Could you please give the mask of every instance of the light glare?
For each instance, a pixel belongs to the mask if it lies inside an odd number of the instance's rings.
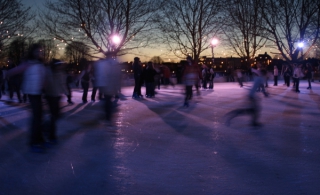
[[[116,35],[115,34],[112,38],[112,42],[115,44],[119,44],[120,42],[120,37]]]
[[[304,45],[303,41],[302,43],[301,41],[299,44],[298,42],[298,47],[302,48]]]
[[[214,46],[217,45],[218,41],[218,40],[214,38],[214,39],[211,40],[211,44]]]

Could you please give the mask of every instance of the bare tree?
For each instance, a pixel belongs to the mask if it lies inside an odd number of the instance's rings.
[[[88,58],[90,49],[88,46],[81,42],[75,42],[75,41],[68,45],[67,46],[65,50],[65,54],[66,58],[69,63],[79,64],[80,60],[83,58]]]
[[[266,23],[266,29],[271,35],[268,39],[274,44],[284,58],[288,61],[298,61],[303,59],[311,50],[316,43],[319,38],[320,26],[320,2],[312,0],[264,0],[262,10],[263,16]],[[298,44],[303,42],[304,46],[300,48]]]
[[[149,60],[155,64],[162,64],[164,62],[163,59],[159,56],[155,56],[153,57]]]
[[[219,15],[222,5],[219,0],[213,0],[209,1],[205,0],[167,0],[166,6],[162,10],[157,17],[157,23],[160,30],[160,36],[165,44],[169,46],[170,51],[174,53],[177,57],[182,58],[188,55],[192,55],[194,59],[198,59],[201,53],[210,47],[210,40],[220,32],[221,23],[219,21]]]
[[[44,61],[45,63],[49,63],[54,57],[56,57],[58,49],[57,48],[57,47],[52,39],[40,39],[42,40],[38,40],[38,43],[42,46],[43,50],[43,55]]]
[[[240,57],[246,58],[248,62],[255,57],[257,53],[260,49],[264,47],[267,41],[266,37],[266,33],[263,28],[264,28],[263,19],[261,15],[260,9],[260,0],[248,0],[244,1],[240,0],[230,0],[226,1],[225,8],[226,14],[224,24],[224,33],[226,37],[226,41],[231,49]]]
[[[17,65],[21,63],[24,57],[26,56],[29,46],[28,42],[24,38],[20,37],[15,37],[10,43],[7,50],[6,51],[7,55],[6,55],[13,63],[13,64]]]
[[[47,9],[42,15],[41,19],[47,33],[52,37],[69,44],[73,41],[81,41],[91,47],[92,51],[103,54],[112,51],[120,55],[125,54],[133,49],[148,45],[150,38],[150,31],[153,27],[150,21],[157,8],[159,8],[159,1],[147,0],[59,0],[57,1],[47,1],[45,5]],[[119,42],[114,44],[113,40],[113,36],[119,36]]]
[[[0,58],[5,58],[8,54],[8,48],[10,43],[16,39],[13,38],[18,37],[28,37],[33,31],[28,26],[29,22],[34,16],[34,15],[30,13],[30,8],[27,8],[23,6],[20,0],[0,0]]]

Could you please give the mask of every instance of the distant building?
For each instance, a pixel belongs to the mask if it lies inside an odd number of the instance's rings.
[[[259,54],[255,59],[256,62],[259,62],[267,67],[272,63],[272,59],[270,55],[267,54],[267,52],[263,53],[265,54]]]
[[[217,72],[226,72],[227,68],[230,67],[233,69],[241,68],[242,69],[246,69],[243,62],[242,62],[241,58],[228,57],[226,58],[214,58],[214,61],[212,61],[212,58],[208,58],[205,56],[201,56],[198,63],[200,65],[206,65],[207,67],[211,67]]]

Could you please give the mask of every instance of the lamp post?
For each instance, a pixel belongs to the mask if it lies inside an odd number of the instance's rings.
[[[299,49],[300,47],[301,53],[301,57],[303,61],[303,51],[304,43],[303,42],[299,42],[298,45]]]
[[[214,64],[214,47],[217,45],[218,41],[216,38],[213,38],[211,41],[211,46],[212,60],[212,64]]]

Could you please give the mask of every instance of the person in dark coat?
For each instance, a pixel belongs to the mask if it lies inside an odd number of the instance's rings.
[[[290,67],[288,64],[286,65],[285,66],[283,73],[284,78],[285,82],[285,83],[287,86],[288,88],[290,85],[290,79],[292,75],[292,72]]]
[[[74,79],[73,76],[70,71],[67,71],[66,80],[66,90],[67,102],[71,105],[75,103],[72,100],[72,95],[71,84],[72,84]]]
[[[308,81],[308,88],[306,89],[311,89],[312,87],[311,86],[312,72],[312,67],[310,63],[307,63],[306,66],[306,75],[305,75]]]
[[[66,93],[67,88],[65,68],[65,63],[59,60],[55,59],[53,59],[49,66],[46,70],[46,84],[44,88],[45,97],[47,101],[49,109],[50,114],[50,118],[48,123],[47,132],[47,136],[46,134],[48,144],[53,145],[57,144],[57,137],[56,133],[57,129],[57,122],[60,117],[60,103],[61,95]]]
[[[153,66],[152,62],[148,62],[147,66],[144,73],[144,78],[146,86],[146,97],[149,98],[153,97],[155,96],[154,83],[155,82],[154,78],[157,73]]]
[[[79,76],[79,79],[81,79],[81,85],[83,89],[83,93],[82,98],[83,103],[88,103],[87,98],[90,82],[91,67],[88,63],[88,61],[84,58],[80,60],[80,66],[84,67],[83,68],[83,70]]]
[[[278,79],[279,71],[277,66],[274,66],[274,86],[277,86],[278,84]]]
[[[189,100],[191,100],[193,96],[192,89],[193,85],[198,81],[199,77],[200,71],[197,65],[191,56],[187,56],[187,63],[184,70],[183,77],[183,81],[185,85],[185,92],[184,107],[189,107]]]
[[[43,57],[43,51],[41,45],[37,44],[33,44],[30,48],[28,52],[27,61],[23,63],[15,68],[10,70],[7,75],[9,78],[14,75],[23,74],[22,90],[24,94],[28,95],[31,107],[31,111],[32,115],[30,125],[30,140],[29,142],[32,152],[45,152],[45,140],[43,134],[43,128],[42,126],[43,116],[42,95],[46,81],[46,70],[44,66],[42,61]]]
[[[177,84],[182,84],[183,69],[182,65],[180,64],[178,64],[176,72],[177,82]]]
[[[8,80],[9,96],[12,101],[14,93],[15,91],[17,95],[17,97],[20,103],[22,103],[21,95],[20,91],[22,79],[22,75],[20,74],[16,74],[18,75],[15,75],[9,78]],[[10,63],[9,68],[9,70],[14,68],[15,67],[13,63]]]
[[[136,98],[143,97],[141,93],[141,86],[142,68],[140,60],[137,56],[136,58],[135,56],[133,64],[133,68],[135,84],[133,93],[132,98]]]

